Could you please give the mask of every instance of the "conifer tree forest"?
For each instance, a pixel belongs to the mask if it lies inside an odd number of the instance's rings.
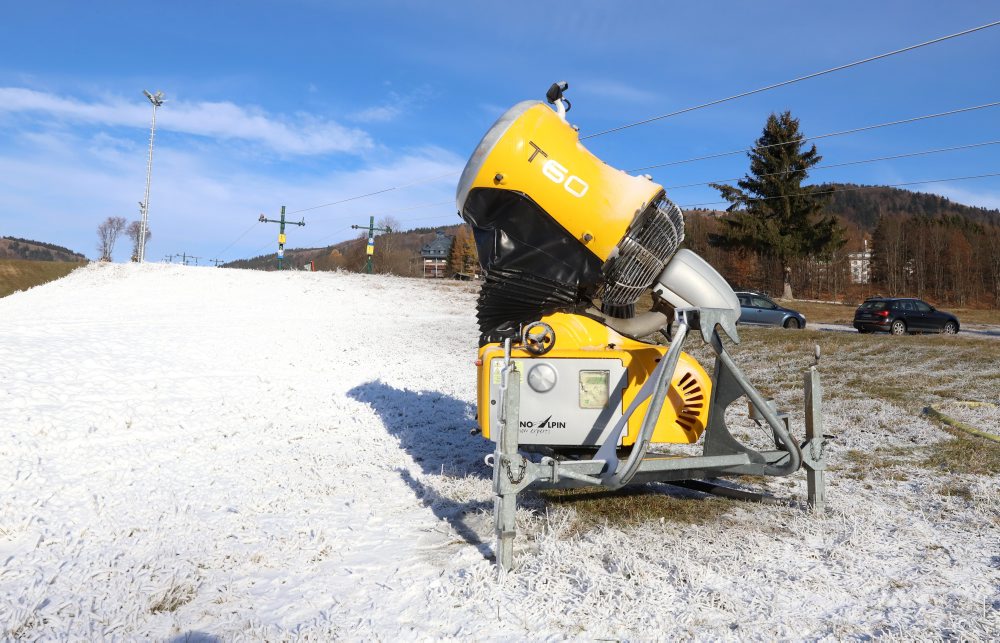
[[[734,185],[712,184],[730,204],[725,213],[695,210],[686,212],[686,245],[717,267],[736,289],[757,289],[777,296],[792,289],[796,297],[856,301],[874,295],[920,297],[943,305],[1000,307],[1000,211],[956,204],[940,196],[886,187],[839,184],[803,185],[809,170],[822,160],[815,146],[805,147],[799,121],[788,112],[771,115],[749,154],[749,173]],[[851,276],[850,254],[870,250],[869,280],[859,283]]]

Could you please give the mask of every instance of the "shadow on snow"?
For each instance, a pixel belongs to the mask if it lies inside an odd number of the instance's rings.
[[[420,467],[421,473],[425,476],[469,477],[483,479],[490,476],[482,457],[491,451],[490,443],[469,433],[475,427],[474,408],[468,403],[434,391],[414,391],[395,388],[380,381],[375,381],[359,385],[347,392],[348,397],[371,407],[382,421],[388,432],[399,440],[401,446]],[[492,501],[458,502],[443,495],[404,469],[399,474],[424,505],[430,508],[436,516],[447,521],[464,540],[475,547],[488,559],[493,555],[490,544],[483,542],[477,533],[466,521],[467,517],[492,508]]]

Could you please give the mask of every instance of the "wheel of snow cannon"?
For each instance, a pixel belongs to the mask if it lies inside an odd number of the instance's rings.
[[[554,347],[556,339],[554,329],[548,324],[540,321],[536,321],[525,325],[522,331],[522,345],[528,352],[537,355],[543,355],[547,353]]]

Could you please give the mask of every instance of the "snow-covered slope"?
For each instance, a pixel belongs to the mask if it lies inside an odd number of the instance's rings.
[[[475,340],[474,295],[467,285],[336,273],[271,273],[159,265],[91,265],[60,281],[0,300],[0,633],[13,638],[181,637],[461,639],[618,638],[836,638],[864,633],[986,639],[1000,626],[1000,551],[996,481],[972,476],[973,503],[938,496],[905,505],[903,490],[884,494],[849,480],[834,491],[829,516],[820,519],[795,508],[737,505],[718,519],[694,526],[664,520],[637,528],[600,528],[577,537],[565,532],[572,509],[556,508],[547,515],[523,511],[516,571],[497,584],[491,563],[490,474],[481,461],[490,444],[472,435]],[[914,418],[915,433],[930,429]]]

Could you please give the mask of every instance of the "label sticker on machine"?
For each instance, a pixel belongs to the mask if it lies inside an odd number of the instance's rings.
[[[609,387],[610,371],[604,370],[580,370],[579,375],[579,406],[583,409],[602,409],[607,406],[609,399]]]

